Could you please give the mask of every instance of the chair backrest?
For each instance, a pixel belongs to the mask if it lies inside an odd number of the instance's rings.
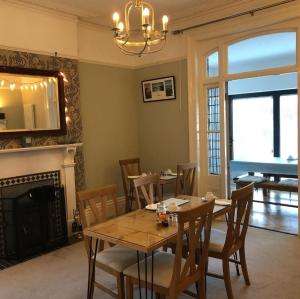
[[[187,288],[191,283],[199,281],[200,277],[204,277],[206,269],[206,265],[208,260],[208,251],[213,214],[214,200],[211,200],[198,207],[188,210],[178,212],[178,231],[176,245],[176,253],[170,290],[171,288],[181,291]],[[183,243],[183,237],[186,232],[185,230],[188,225],[188,253],[185,259],[185,263],[182,259]]]
[[[234,252],[242,246],[244,245],[245,240],[249,222],[250,213],[252,205],[253,199],[253,193],[254,183],[250,184],[234,191],[233,190],[231,198],[232,202],[229,213],[228,221],[228,225],[225,243],[224,246],[223,251]]]
[[[197,166],[197,163],[182,163],[177,165],[177,171],[176,190],[175,195],[177,196],[181,194],[184,195],[193,195],[195,178]]]
[[[126,197],[128,200],[129,194],[130,187],[129,184],[128,176],[141,175],[141,171],[140,160],[139,158],[133,158],[131,159],[119,160],[119,164],[120,164],[122,178],[124,191]]]
[[[143,176],[133,180],[134,190],[134,195],[138,205],[139,210],[140,209],[142,208],[144,203],[147,204],[151,204],[162,200],[162,195],[160,183],[160,176],[157,174],[153,174],[151,175]],[[143,198],[143,203],[142,201]]]
[[[103,187],[82,191],[77,193],[79,204],[79,209],[82,223],[84,228],[106,221],[108,217],[107,212],[107,201],[112,199],[114,210],[114,215],[115,217],[119,215],[117,202],[116,191],[116,185],[109,185]],[[90,238],[85,236],[85,244],[88,255],[89,254],[90,248]],[[104,242],[100,241],[99,251],[104,250]]]
[[[78,192],[79,208],[82,223],[84,228],[88,227],[91,225],[97,224],[106,221],[108,216],[107,213],[107,201],[110,200],[113,202],[114,214],[113,216],[115,217],[119,215],[118,209],[116,193],[116,185],[110,185]]]

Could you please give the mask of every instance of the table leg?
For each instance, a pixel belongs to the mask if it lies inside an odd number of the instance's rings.
[[[148,271],[147,266],[148,262],[147,258],[147,254],[144,254],[145,262],[144,260],[145,266],[145,287],[146,285],[145,290],[145,297],[146,299],[148,298],[147,293],[148,295],[147,288],[147,283],[148,285],[147,276],[147,269]]]
[[[94,285],[95,277],[95,269],[96,257],[98,249],[98,245],[99,241],[98,239],[96,240],[95,245],[94,256],[92,257],[93,252],[92,249],[92,238],[89,239],[91,239],[90,242],[89,261],[89,266],[88,285],[88,291],[87,298],[90,299],[92,298]]]
[[[140,269],[140,260],[139,251],[137,251],[137,259],[138,269],[138,273],[139,289],[139,298],[142,299],[141,288],[141,284]]]
[[[151,259],[152,263],[151,268],[151,299],[153,299],[153,285],[154,269],[154,254],[152,250],[151,255],[152,258]]]
[[[91,276],[91,270],[92,266],[91,268],[92,256],[92,239],[91,237],[89,243],[89,247],[88,264],[89,267],[88,272],[88,282],[87,295],[87,299],[89,299],[90,294],[90,290]]]
[[[147,299],[148,297],[148,291],[147,293],[148,287],[147,289],[148,285],[148,262],[147,258],[148,256],[145,252],[144,256],[145,270],[145,278],[144,276],[145,282],[145,298]],[[154,254],[155,253],[151,252],[151,258],[152,256],[151,263],[151,299],[153,299],[154,295]],[[141,282],[140,263],[140,258],[138,250],[137,253],[138,274],[139,288],[139,298],[142,299]]]

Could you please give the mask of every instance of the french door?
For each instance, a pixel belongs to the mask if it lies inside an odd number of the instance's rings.
[[[202,197],[207,191],[211,191],[221,198],[229,195],[229,170],[230,148],[229,103],[227,97],[228,82],[233,80],[292,73],[299,73],[300,69],[298,63],[300,54],[294,48],[294,56],[291,61],[274,64],[271,60],[261,61],[260,66],[246,65],[233,65],[230,61],[230,52],[238,54],[236,45],[240,43],[244,48],[251,39],[267,43],[272,38],[277,37],[281,39],[294,38],[295,42],[295,48],[299,49],[299,35],[300,21],[289,22],[271,26],[262,30],[253,30],[246,33],[229,35],[208,40],[198,40],[194,38],[189,41],[188,69],[189,73],[189,118],[190,160],[197,160],[199,164],[198,181],[198,194]],[[253,55],[260,55],[253,52],[255,48],[248,48]],[[299,141],[297,147],[297,157],[299,150]],[[300,108],[298,104],[297,120]],[[266,106],[268,102],[266,98]]]

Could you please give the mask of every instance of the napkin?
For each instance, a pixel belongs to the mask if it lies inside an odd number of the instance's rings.
[[[223,199],[216,199],[215,202],[216,205],[227,206],[231,205],[231,200]]]

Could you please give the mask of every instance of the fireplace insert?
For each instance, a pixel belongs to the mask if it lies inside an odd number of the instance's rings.
[[[67,233],[66,214],[64,192],[63,187],[56,187],[52,185],[46,185],[33,188],[25,192],[14,197],[4,197],[0,198],[0,258],[5,259],[13,259],[22,260],[33,256],[67,244],[68,240]]]

